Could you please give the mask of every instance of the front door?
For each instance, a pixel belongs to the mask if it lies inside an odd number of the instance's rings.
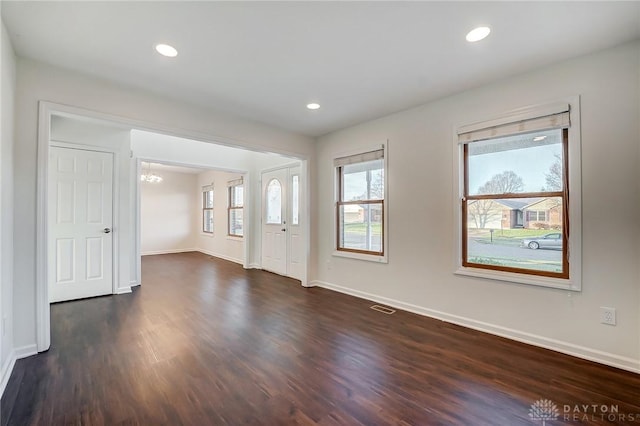
[[[281,169],[276,171],[264,172],[262,176],[263,211],[262,224],[262,268],[269,271],[282,275],[287,275],[287,261],[288,251],[286,234],[287,228],[287,207],[286,203],[288,190],[287,180],[288,174],[288,169]]]
[[[262,173],[263,210],[262,225],[262,267],[266,270],[301,280],[303,279],[306,261],[303,219],[305,217],[301,208],[304,204],[302,200],[304,195],[301,169],[300,165]]]
[[[49,302],[55,302],[104,295],[113,293],[113,235],[111,231],[113,214],[113,154],[109,153],[58,147],[50,147],[49,177],[48,224],[49,231],[48,242],[48,270]]]

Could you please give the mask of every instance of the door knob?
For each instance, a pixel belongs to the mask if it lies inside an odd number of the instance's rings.
[[[286,228],[282,228],[281,231],[286,232]]]
[[[111,232],[111,228],[104,228],[103,231],[106,235],[107,234]]]

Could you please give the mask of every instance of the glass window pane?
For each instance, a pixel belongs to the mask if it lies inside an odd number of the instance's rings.
[[[235,209],[230,209],[229,214],[229,234],[237,236],[243,236],[243,208],[237,208]]]
[[[561,191],[563,187],[563,131],[559,129],[527,134],[517,135],[468,143],[468,178],[470,195],[512,193]]]
[[[212,233],[213,231],[213,210],[204,210],[203,213],[203,231],[206,232]]]
[[[205,191],[204,194],[204,208],[213,208],[213,191],[211,190],[209,191]]]
[[[229,207],[243,207],[243,186],[239,185],[235,186],[230,187],[231,199],[231,206]]]
[[[562,199],[558,197],[544,197],[540,198],[501,199],[495,200],[472,200],[467,203],[467,262],[550,272],[562,272],[562,250],[563,212]]]
[[[276,179],[272,179],[267,186],[267,190],[266,209],[267,211],[266,224],[282,224],[282,190],[280,182]]]
[[[352,204],[339,206],[339,225],[340,229],[339,242],[339,246],[342,248],[375,252],[382,253],[382,203],[366,204],[358,205]]]
[[[295,174],[292,178],[292,225],[299,225],[299,176]]]
[[[377,200],[384,198],[384,161],[381,159],[373,161],[346,165],[342,167],[342,201],[349,201],[373,199]]]

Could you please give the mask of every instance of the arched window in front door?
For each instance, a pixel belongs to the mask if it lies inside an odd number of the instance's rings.
[[[282,224],[282,186],[278,179],[273,178],[269,182],[266,191],[266,224]]]

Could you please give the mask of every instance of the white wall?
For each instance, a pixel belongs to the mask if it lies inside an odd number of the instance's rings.
[[[13,225],[13,183],[14,108],[16,79],[16,66],[14,52],[3,22],[0,37],[1,45],[1,71],[0,136],[0,227],[0,360],[0,395],[1,395],[12,368],[14,351],[13,332],[14,323],[13,318]]]
[[[194,205],[198,207],[202,205],[202,187],[213,184],[214,188],[214,206],[213,210],[214,216],[214,230],[213,234],[209,234],[202,232],[202,211],[198,209],[196,215],[197,219],[196,234],[196,238],[198,250],[204,253],[242,264],[244,259],[244,238],[232,237],[228,236],[228,188],[227,183],[231,180],[239,179],[242,175],[241,174],[216,171],[208,171],[198,175],[195,190],[199,201]]]
[[[264,151],[283,153],[310,158],[314,155],[313,139],[216,111],[187,104],[104,80],[18,57],[17,66],[16,109],[14,159],[14,236],[14,306],[21,307],[14,312],[14,338],[16,346],[34,345],[36,341],[35,284],[36,196],[38,101],[43,100],[86,109],[121,117],[146,124],[150,128],[172,133],[178,133],[201,140],[218,141]],[[131,245],[134,236],[129,232]],[[128,276],[133,271],[127,270]]]
[[[152,170],[157,174],[161,175],[164,180],[160,183],[141,183],[141,249],[143,255],[190,251],[197,247],[196,240],[197,216],[193,214],[199,205],[199,200],[196,196],[194,189],[197,184],[197,174]]]
[[[586,357],[640,371],[640,276],[638,264],[640,253],[640,225],[639,98],[640,44],[633,43],[555,65],[327,135],[318,139],[316,203],[319,207],[315,231],[318,256],[317,284],[368,297],[433,316]],[[453,182],[456,151],[453,134],[454,126],[480,121],[520,107],[549,102],[573,95],[581,95],[583,198],[583,290],[578,293],[453,275],[456,244],[454,240],[454,200],[458,195]],[[332,155],[361,145],[389,138],[389,264],[379,264],[332,256],[334,228]],[[599,306],[617,307],[618,325],[614,327],[600,324]]]

